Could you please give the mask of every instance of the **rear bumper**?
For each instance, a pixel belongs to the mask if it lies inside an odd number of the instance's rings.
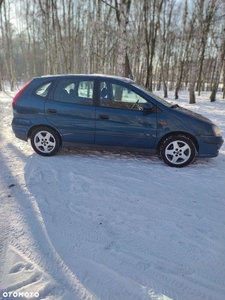
[[[199,143],[199,151],[198,156],[201,157],[214,157],[218,156],[219,152],[219,150],[221,147],[224,141],[222,137],[209,136],[206,136],[202,137]]]
[[[28,133],[30,128],[31,128],[32,124],[29,120],[17,118],[14,118],[12,122],[12,129],[14,133],[17,138],[22,140],[27,141],[28,137]]]

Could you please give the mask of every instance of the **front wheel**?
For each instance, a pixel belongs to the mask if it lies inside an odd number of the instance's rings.
[[[30,138],[31,144],[35,152],[43,156],[51,156],[55,154],[59,151],[60,147],[60,139],[56,132],[50,128],[46,127],[40,127],[36,129],[31,133]]]
[[[163,161],[168,165],[172,167],[182,168],[188,165],[194,160],[196,153],[196,149],[194,143],[188,138],[184,136],[172,136],[168,138],[163,142],[163,143],[160,150],[160,155]]]

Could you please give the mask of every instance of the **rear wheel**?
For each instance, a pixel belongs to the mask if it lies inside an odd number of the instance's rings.
[[[60,147],[60,139],[56,132],[50,128],[46,127],[39,127],[32,132],[30,136],[31,144],[35,152],[43,156],[50,156],[54,155],[59,151]]]
[[[196,149],[194,144],[190,139],[185,136],[172,136],[168,138],[163,142],[163,143],[160,150],[160,155],[163,161],[168,165],[172,167],[176,167],[179,168],[184,167],[188,165],[194,160],[196,153]]]

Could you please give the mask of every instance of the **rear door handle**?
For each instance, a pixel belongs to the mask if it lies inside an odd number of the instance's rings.
[[[57,110],[53,109],[48,109],[47,112],[51,114],[53,114],[57,113]]]
[[[101,119],[105,120],[109,119],[109,116],[107,115],[99,115],[98,118]]]

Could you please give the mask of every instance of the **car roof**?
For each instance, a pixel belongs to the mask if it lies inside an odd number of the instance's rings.
[[[55,74],[53,75],[45,75],[41,76],[41,78],[46,77],[52,77],[50,78],[58,77],[56,78],[63,77],[73,76],[76,77],[89,77],[102,78],[113,79],[123,81],[130,84],[135,83],[134,80],[133,80],[129,78],[120,76],[104,74]]]

